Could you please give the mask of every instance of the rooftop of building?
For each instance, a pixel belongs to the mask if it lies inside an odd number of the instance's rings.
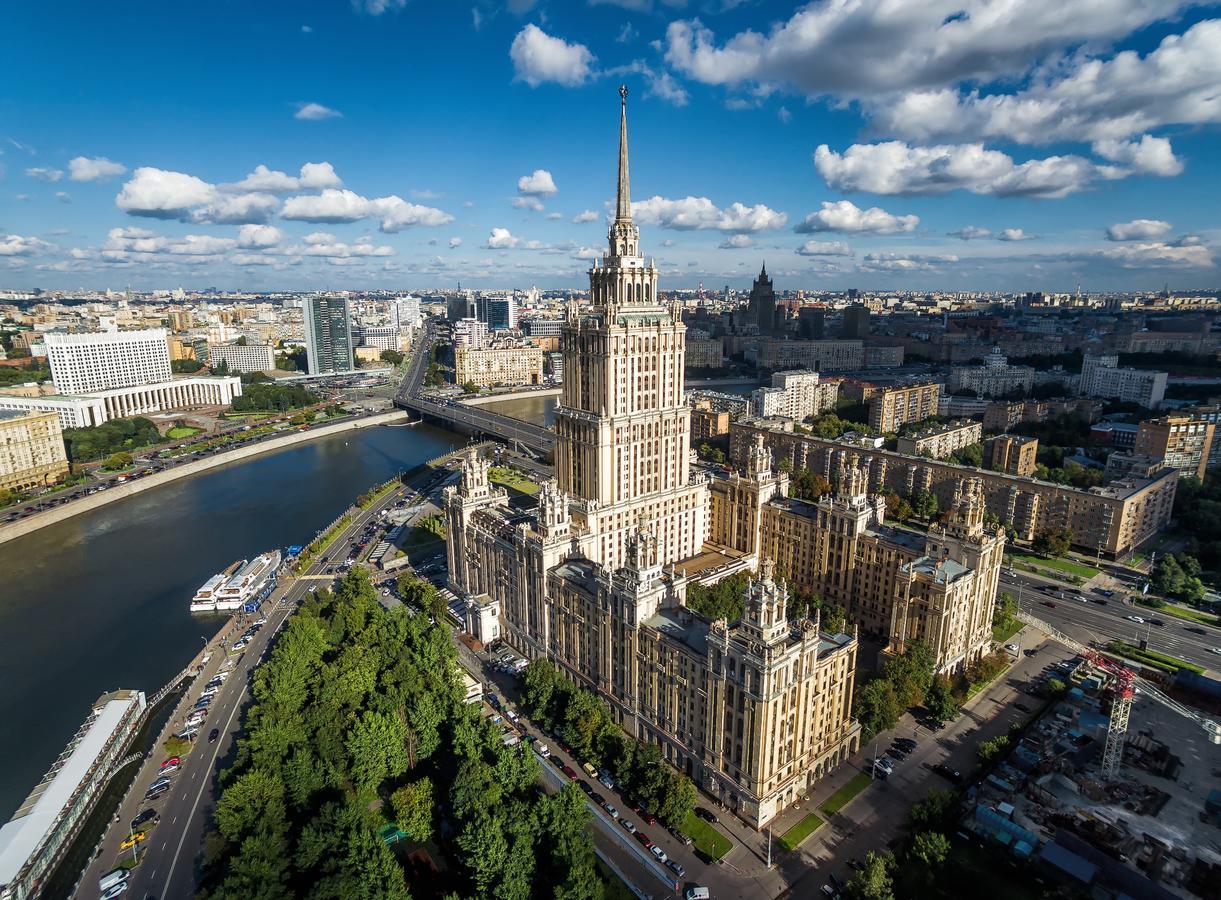
[[[901,438],[914,440],[934,437],[971,428],[983,428],[978,420],[963,418],[933,425],[902,435]]]
[[[938,584],[950,584],[970,573],[971,569],[950,558],[936,558],[928,556],[923,556],[900,568],[905,571],[918,575],[923,575],[928,577]]]
[[[91,770],[125,717],[135,704],[143,704],[143,695],[136,691],[121,690],[102,695],[95,703],[89,718],[85,721],[48,772],[22,804],[11,820],[0,829],[0,886],[12,882],[49,833],[65,807],[90,775]]]

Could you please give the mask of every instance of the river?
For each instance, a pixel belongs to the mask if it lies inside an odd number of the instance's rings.
[[[6,821],[61,751],[100,694],[120,687],[154,692],[186,664],[223,619],[189,614],[188,601],[202,581],[237,559],[308,540],[369,486],[465,443],[465,437],[420,424],[413,427],[375,427],[347,432],[238,462],[135,495],[0,545],[0,822]]]
[[[549,427],[554,426],[556,407],[560,399],[559,395],[528,397],[482,404],[482,408],[509,416]],[[748,394],[762,383],[753,381],[749,383],[716,384],[698,387],[705,390],[711,390],[729,394],[742,395]]]

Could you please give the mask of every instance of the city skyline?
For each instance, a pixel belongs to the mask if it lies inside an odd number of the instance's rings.
[[[365,0],[298,9],[282,4],[229,16],[210,8],[118,12],[75,3],[52,24],[39,8],[10,11],[14,66],[43,73],[0,92],[7,114],[0,145],[0,286],[15,288],[199,288],[258,289],[582,286],[612,212],[603,110],[621,80],[631,89],[636,158],[634,219],[652,230],[659,273],[669,288],[747,286],[765,259],[779,289],[1095,290],[1208,289],[1216,287],[1217,103],[1219,22],[1194,3],[1105,0],[1085,11],[927,3],[889,8],[886,20],[869,4],[593,0],[587,5],[512,0],[505,6]],[[171,46],[185,33],[193,38],[186,62],[133,79],[125,48]]]

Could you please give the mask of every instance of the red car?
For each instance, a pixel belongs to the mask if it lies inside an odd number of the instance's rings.
[[[172,757],[167,759],[160,764],[160,768],[164,769],[174,765],[178,765],[180,762],[180,757]]]
[[[634,836],[646,849],[651,849],[654,844],[646,834],[640,831],[637,831]]]
[[[1051,608],[1056,608],[1056,603],[1049,601],[1042,601],[1042,605]]]

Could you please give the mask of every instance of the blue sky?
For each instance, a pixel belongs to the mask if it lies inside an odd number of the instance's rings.
[[[765,258],[780,288],[871,288],[977,290],[1215,288],[1221,202],[1221,10],[1178,0],[825,0],[808,4],[736,0],[618,0],[185,2],[11,3],[4,13],[7,76],[0,86],[0,287],[375,288],[582,286],[590,258],[605,246],[607,204],[614,191],[619,82],[629,85],[633,194],[644,249],[657,257],[665,287],[746,285]]]

